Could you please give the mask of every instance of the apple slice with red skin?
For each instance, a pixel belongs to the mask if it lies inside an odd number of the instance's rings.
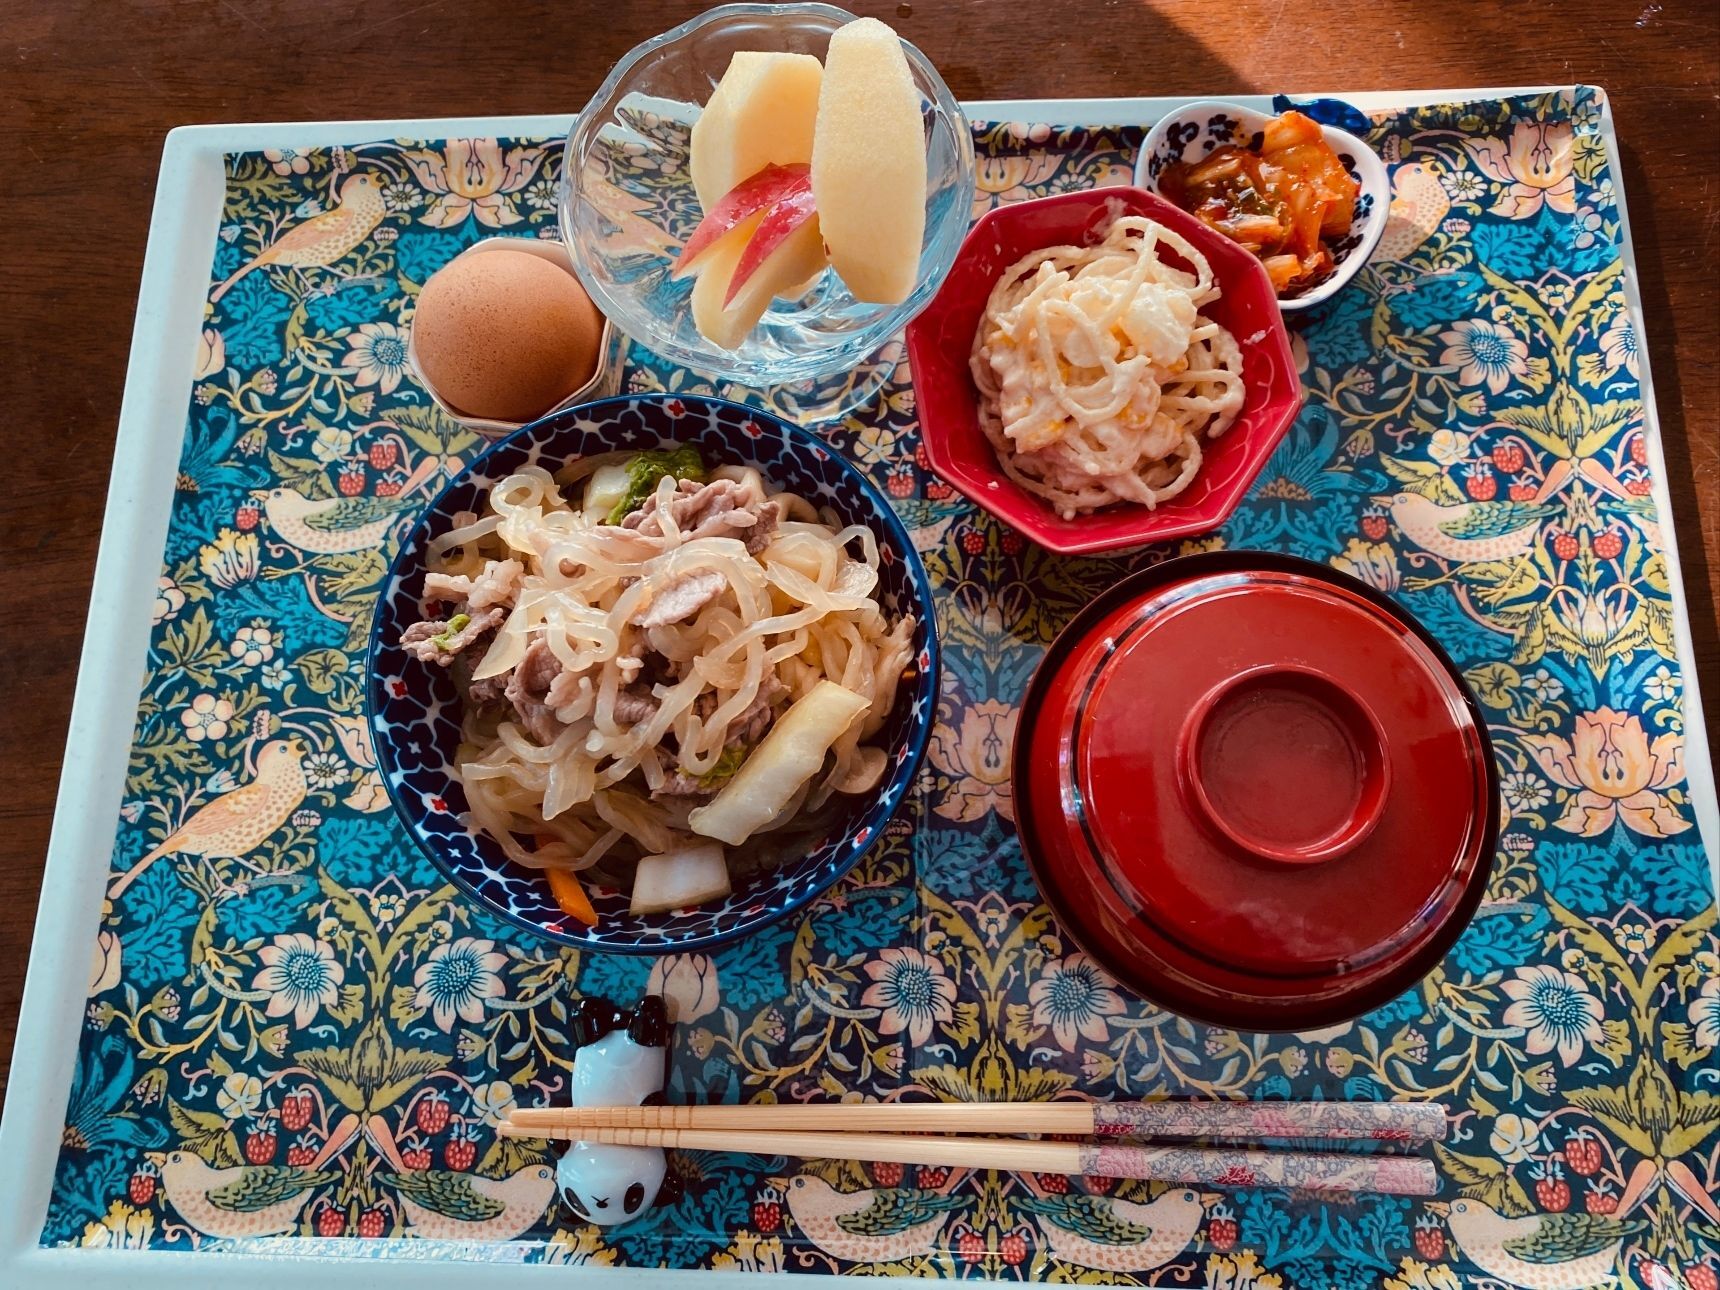
[[[672,277],[681,278],[698,266],[696,262],[721,238],[737,225],[760,211],[778,204],[797,193],[805,192],[809,204],[811,191],[810,168],[806,163],[790,166],[768,166],[740,183],[722,197],[710,211],[706,213],[684,246],[672,270]]]
[[[777,295],[792,292],[824,270],[826,263],[818,220],[814,213],[792,228],[759,262],[737,291],[730,288],[741,260],[767,214],[759,211],[720,239],[701,260],[690,303],[695,324],[702,335],[727,350],[741,346]]]
[[[805,224],[817,216],[809,181],[805,188],[795,190],[769,207],[745,247],[732,275],[724,300],[725,309],[731,303],[744,285],[773,252]]]

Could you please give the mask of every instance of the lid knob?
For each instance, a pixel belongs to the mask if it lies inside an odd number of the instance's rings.
[[[1220,683],[1195,702],[1181,728],[1178,781],[1193,815],[1243,855],[1273,864],[1298,866],[1324,863],[1348,852],[1369,836],[1383,812],[1391,783],[1384,733],[1367,707],[1334,677],[1302,665],[1272,665],[1245,671]]]

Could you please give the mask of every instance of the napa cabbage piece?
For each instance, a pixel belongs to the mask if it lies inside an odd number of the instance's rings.
[[[776,821],[801,789],[818,772],[829,749],[871,705],[865,697],[823,679],[784,713],[738,770],[709,803],[690,812],[687,823],[694,832],[736,846]]]
[[[587,480],[581,508],[587,518],[593,523],[607,523],[609,515],[629,496],[632,485],[627,461],[612,461],[597,467]]]
[[[642,505],[666,474],[678,480],[706,481],[707,471],[698,449],[691,445],[682,445],[672,450],[642,452],[617,465],[606,465],[595,471],[587,487],[582,509],[589,515],[611,525],[620,524],[627,515]],[[607,513],[597,511],[598,503],[611,499]]]

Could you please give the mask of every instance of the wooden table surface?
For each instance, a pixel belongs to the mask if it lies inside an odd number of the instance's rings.
[[[16,476],[0,497],[0,534],[10,598],[0,626],[0,1081],[10,1054],[77,666],[162,137],[175,125],[214,122],[575,112],[622,52],[704,7],[661,0],[426,0],[250,0],[147,3],[142,0],[0,0],[0,100],[12,185],[0,225],[0,406]],[[1712,712],[1720,705],[1715,574],[1720,564],[1720,308],[1716,264],[1720,256],[1720,8],[1710,0],[1520,0],[1479,3],[1344,0],[1293,6],[1282,0],[963,0],[850,6],[884,18],[929,54],[960,98],[1082,97],[1589,83],[1606,87],[1616,116],[1663,435],[1701,680]]]

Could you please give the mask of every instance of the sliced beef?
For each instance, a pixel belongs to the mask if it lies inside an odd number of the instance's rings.
[[[538,745],[546,746],[553,743],[564,727],[556,717],[553,709],[546,704],[517,700],[514,705],[519,725]]]
[[[764,736],[777,717],[773,701],[787,690],[773,674],[766,674],[752,702],[731,721],[725,740],[725,747],[756,745]]]
[[[670,579],[651,593],[644,609],[635,614],[631,620],[632,625],[647,629],[664,626],[683,621],[694,616],[719,595],[727,587],[727,579],[722,572],[712,569],[690,571]]]
[[[731,721],[727,743],[734,743],[736,730],[756,722],[760,711],[769,711],[776,696],[786,693],[786,687],[779,681],[774,673],[767,673],[762,679],[752,702]],[[702,719],[707,721],[719,705],[719,696],[715,691],[707,690],[695,700],[694,711]]]
[[[761,740],[776,718],[772,700],[784,689],[773,675],[765,679],[753,701],[731,722],[724,746],[731,747],[737,744],[752,746]]]
[[[508,672],[476,681],[472,679],[473,673],[484,658],[494,638],[494,630],[481,641],[476,641],[456,658],[450,668],[457,686],[468,702],[478,705],[503,701]]]
[[[547,702],[550,689],[562,670],[561,663],[541,637],[532,643],[510,675],[505,691],[505,698],[513,705],[523,729],[540,744],[552,743],[563,727],[555,715],[553,706]]]
[[[408,627],[400,636],[401,647],[420,661],[444,667],[450,666],[458,655],[488,635],[506,617],[501,609],[490,609],[467,616],[468,621],[456,631],[451,631],[453,621],[437,619],[427,620]]]
[[[528,647],[512,674],[507,690],[508,699],[515,701],[521,697],[540,699],[546,695],[553,681],[562,670],[561,662],[540,635]]]
[[[730,723],[725,741],[725,750],[755,747],[777,718],[772,701],[787,689],[771,674],[763,680],[753,701]],[[677,767],[652,796],[707,796],[715,793],[721,784],[706,785],[697,777]],[[708,718],[717,706],[716,694],[708,692],[695,701],[695,709],[701,717]]]
[[[756,512],[756,523],[744,532],[743,543],[748,553],[755,556],[761,553],[770,543],[774,537],[780,520],[780,504],[771,500],[762,504]]]
[[[584,690],[589,688],[590,680],[583,674],[573,673],[564,670],[556,674],[544,694],[543,701],[549,707],[559,710],[576,701]]]
[[[730,723],[725,740],[725,749],[757,746],[776,719],[774,700],[787,691],[774,674],[766,674],[753,701]],[[652,796],[707,796],[717,791],[721,784],[706,785],[696,776],[678,768],[667,775],[663,784],[653,792]],[[718,695],[708,690],[699,696],[694,705],[695,713],[703,719],[708,719],[718,706]]]
[[[465,693],[468,701],[474,704],[484,704],[505,701],[507,684],[510,678],[509,672],[467,683]]]
[[[422,600],[425,605],[440,604],[463,604],[471,594],[472,580],[465,576],[431,572],[426,574]]]
[[[407,627],[401,634],[400,645],[417,655],[415,648],[448,630],[449,622],[445,619],[426,619]]]
[[[631,686],[617,693],[614,709],[614,717],[618,725],[631,726],[646,722],[655,717],[660,707],[659,701],[641,686]]]
[[[725,747],[732,747],[738,744],[752,745],[762,738],[775,719],[774,703],[778,696],[787,693],[787,688],[772,674],[767,674],[762,680],[753,700],[731,721],[725,739]],[[720,704],[715,691],[706,691],[695,700],[694,711],[702,720],[708,720]]]
[[[426,575],[423,598],[426,603],[444,602],[465,605],[468,611],[477,611],[496,606],[507,606],[512,600],[525,573],[523,562],[509,559],[500,561],[490,560],[476,577],[432,572]]]
[[[691,775],[683,770],[677,769],[666,776],[662,784],[650,795],[657,797],[708,796],[716,790],[704,786],[699,778]]]
[[[767,504],[757,489],[726,478],[703,484],[683,480],[669,502],[670,513],[685,538],[724,537],[746,538],[744,531],[756,527]],[[657,495],[653,492],[641,506],[623,519],[622,527],[646,537],[661,537],[663,531],[658,509]]]

